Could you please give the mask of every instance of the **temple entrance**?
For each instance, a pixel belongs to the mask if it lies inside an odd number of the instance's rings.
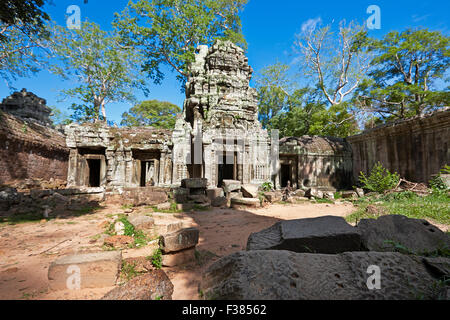
[[[161,155],[159,150],[132,150],[132,155],[134,162],[134,173],[132,183],[137,186],[144,187],[150,186],[154,186],[159,184],[159,180],[160,160]]]
[[[140,161],[141,167],[140,185],[141,187],[150,186],[154,186],[155,184],[155,173],[156,175],[155,168],[155,161],[153,160],[151,161]]]
[[[281,164],[281,168],[280,172],[281,176],[281,187],[284,188],[287,186],[287,182],[290,181],[291,183],[291,187],[292,185],[292,181],[289,180],[291,179],[291,166],[286,164]]]
[[[222,158],[222,161],[217,161],[219,162],[218,167],[218,187],[221,187],[222,185],[223,180],[238,180],[237,163],[237,155],[235,152],[234,155],[230,156],[224,156],[224,154],[219,155],[219,159]],[[219,163],[222,162],[222,164]]]
[[[100,159],[87,159],[89,173],[89,177],[88,182],[89,180],[88,186],[91,187],[100,187],[100,183],[101,177],[100,178],[101,170],[101,163]]]

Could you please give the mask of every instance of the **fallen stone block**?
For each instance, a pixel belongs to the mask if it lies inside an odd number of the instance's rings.
[[[167,202],[159,204],[156,206],[157,210],[170,210],[171,207],[171,203],[170,202]]]
[[[224,196],[224,192],[222,188],[211,188],[213,189],[208,189],[206,190],[206,194],[209,199],[211,202],[215,199],[219,197],[223,197]]]
[[[240,190],[241,188],[241,182],[237,180],[223,180],[223,188],[226,193],[232,192],[233,191]]]
[[[341,194],[342,194],[342,198],[347,199],[354,199],[358,198],[358,196],[356,192],[354,191],[342,191]]]
[[[103,252],[90,253],[66,256],[58,259],[51,264],[48,271],[48,277],[50,288],[53,290],[96,288],[106,287],[115,285],[119,272],[121,266],[122,256],[120,251],[107,251]]]
[[[312,198],[312,197],[318,199],[322,199],[324,196],[323,192],[320,190],[316,188],[309,188],[305,193],[305,197]]]
[[[181,204],[177,204],[177,210],[188,211],[192,210],[194,207],[194,203],[179,203]]]
[[[114,289],[106,294],[101,300],[171,300],[173,292],[173,285],[168,277],[163,270],[154,270],[150,272],[134,278],[123,285]]]
[[[161,250],[165,253],[175,252],[190,248],[195,247],[198,242],[199,238],[199,230],[193,227],[191,228],[185,228],[172,233],[165,234],[160,237],[160,244]]]
[[[425,299],[434,299],[444,293],[445,287],[438,293],[432,284],[438,280],[430,275],[420,258],[393,252],[348,252],[335,255],[323,254],[297,253],[288,251],[268,250],[258,251],[241,251],[220,259],[210,266],[204,274],[201,282],[200,289],[204,294],[204,299],[229,300],[394,300],[415,299],[419,296]],[[373,276],[378,265],[381,279],[379,286]]]
[[[149,231],[153,230],[154,226],[154,220],[152,217],[144,215],[133,215],[135,216],[130,216],[128,217],[128,221],[136,228],[134,229],[145,231]]]
[[[293,194],[294,196],[301,197],[305,197],[305,191],[301,189],[298,189],[294,191]]]
[[[364,197],[364,190],[361,188],[356,188],[355,191],[356,192],[358,197]]]
[[[281,221],[266,229],[250,235],[247,244],[247,250],[287,250],[302,253],[339,253],[347,251],[357,251],[361,250],[361,238],[358,230],[347,223],[343,217],[325,216],[324,217],[301,219]]]
[[[275,192],[264,192],[264,196],[270,203],[274,203],[278,202],[282,200],[282,196],[281,192],[277,192],[273,191]]]
[[[189,200],[193,201],[198,204],[207,203],[209,203],[209,200],[207,196],[203,195],[189,195],[188,198]]]
[[[176,202],[179,203],[183,203],[187,202],[187,197],[189,194],[189,189],[183,188],[178,188],[174,190],[174,197]]]
[[[431,224],[425,220],[419,219],[413,219],[400,215],[386,215],[375,219],[363,219],[358,223],[357,228],[361,234],[362,244],[367,250],[374,251],[394,251],[397,244],[401,245],[408,250],[418,254],[423,253],[429,253],[439,249],[450,248],[450,236]]]
[[[162,265],[168,267],[173,267],[185,264],[191,262],[195,260],[195,247],[191,248],[173,253],[170,253],[162,255]]]
[[[238,208],[242,206],[251,207],[260,207],[261,205],[260,199],[250,198],[234,197],[236,198],[231,198],[231,207],[236,208]]]
[[[207,179],[205,178],[189,178],[187,179],[183,179],[181,182],[181,187],[184,188],[192,189],[199,188],[206,188],[207,186]]]
[[[242,185],[241,189],[244,197],[249,198],[258,198],[258,186],[256,185],[249,184],[245,184],[243,185]]]

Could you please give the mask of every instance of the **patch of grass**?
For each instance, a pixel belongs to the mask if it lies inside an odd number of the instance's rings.
[[[332,200],[323,198],[324,199],[316,199],[316,202],[319,203],[334,204],[334,202]]]
[[[134,205],[132,204],[124,204],[126,205],[122,205],[121,208],[123,210],[130,209],[134,208]]]
[[[376,218],[378,217],[365,211],[369,204],[374,204],[382,208],[386,214],[397,215],[403,215],[410,218],[423,219],[431,219],[436,222],[448,225],[450,224],[450,197],[445,194],[433,194],[423,197],[418,196],[411,192],[404,192],[400,193],[395,193],[383,196],[379,199],[364,198],[364,200],[357,201],[354,203],[358,206],[358,210],[346,217],[346,220],[353,222],[367,218]]]
[[[124,235],[132,237],[135,241],[129,245],[129,248],[140,247],[146,246],[149,240],[150,240],[146,234],[141,230],[136,230],[134,226],[129,222],[127,216],[122,214],[118,214],[118,219],[111,223],[104,233],[111,236],[115,235],[114,225],[118,222],[124,223]]]
[[[125,261],[122,262],[121,274],[121,278],[124,280],[128,281],[141,274],[139,273],[141,272],[136,271],[136,265],[132,263],[129,263]]]
[[[151,260],[152,265],[157,269],[161,269],[162,267],[162,252],[160,248],[158,248],[153,254],[150,258],[149,256],[149,260]]]
[[[90,207],[86,207],[80,208],[74,211],[73,215],[76,216],[78,216],[90,214],[94,213],[97,210],[101,208],[98,206],[88,206]]]

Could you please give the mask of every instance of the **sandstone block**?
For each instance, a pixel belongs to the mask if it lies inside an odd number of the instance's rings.
[[[191,228],[185,228],[172,233],[162,235],[160,238],[160,244],[161,250],[165,253],[175,252],[194,247],[198,243],[199,237],[199,230],[193,227]]]

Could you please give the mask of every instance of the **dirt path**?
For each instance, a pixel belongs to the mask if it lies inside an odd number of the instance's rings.
[[[124,212],[119,206],[109,206],[94,213],[83,216],[52,220],[45,223],[26,223],[12,226],[8,225],[0,225],[0,299],[99,299],[112,288],[57,291],[53,292],[48,290],[47,272],[50,265],[57,257],[69,254],[101,250],[102,242],[99,238],[103,231],[100,225],[106,221],[113,221],[113,215]],[[200,229],[200,238],[197,247],[197,260],[181,267],[171,268],[164,268],[174,285],[173,299],[199,299],[198,288],[203,271],[219,258],[241,250],[245,250],[247,239],[250,234],[268,227],[280,220],[315,217],[326,215],[345,216],[354,211],[355,207],[351,203],[331,204],[321,204],[305,203],[292,205],[273,205],[265,208],[240,210],[228,209],[215,209],[208,211],[186,213],[181,215],[185,221]],[[126,250],[122,254],[130,256],[143,253]],[[149,255],[151,250],[145,248],[132,250],[147,250]]]

